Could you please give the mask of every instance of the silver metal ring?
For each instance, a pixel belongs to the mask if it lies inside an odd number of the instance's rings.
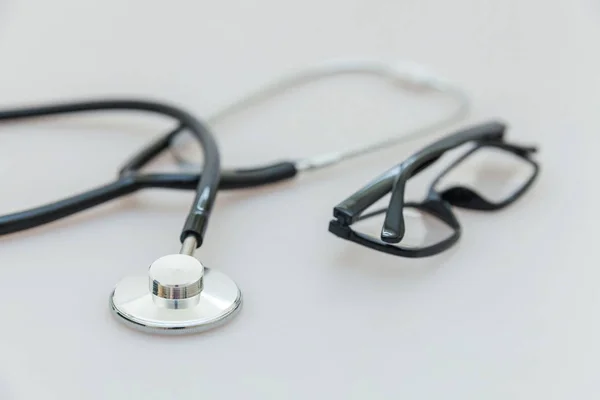
[[[114,316],[121,322],[134,329],[149,333],[162,334],[182,334],[203,332],[220,326],[229,321],[242,309],[242,294],[236,283],[225,274],[202,266],[194,257],[178,254],[162,257],[151,266],[149,276],[136,276],[123,279],[115,288],[110,297],[110,308]],[[165,275],[169,278],[185,276],[183,287],[198,287],[197,281],[192,278],[199,277],[202,283],[202,289],[197,293],[193,291],[178,291],[178,296],[161,296],[169,291],[151,290],[155,286],[164,287]],[[201,273],[194,277],[194,262],[200,266]],[[172,275],[164,274],[167,269],[171,269]],[[181,286],[170,282],[173,288]],[[181,295],[187,292],[187,297]]]

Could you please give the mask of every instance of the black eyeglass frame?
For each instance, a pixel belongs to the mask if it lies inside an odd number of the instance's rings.
[[[452,210],[452,206],[483,211],[492,211],[501,209],[514,202],[528,190],[539,174],[539,164],[529,156],[537,151],[537,147],[513,145],[505,142],[506,123],[492,121],[460,130],[433,143],[379,176],[333,208],[334,219],[329,222],[329,231],[339,237],[381,252],[408,258],[417,258],[431,256],[446,250],[456,243],[460,238],[462,229],[458,220]],[[533,165],[533,172],[528,181],[508,198],[498,203],[490,201],[473,190],[462,186],[453,187],[440,192],[434,188],[442,177],[472,154],[483,147],[493,147],[513,153]],[[405,230],[403,211],[404,207],[411,207],[434,216],[451,228],[454,232],[449,237],[435,244],[421,248],[405,247],[394,244],[400,242],[404,236]],[[404,202],[406,182],[439,160],[445,153],[470,142],[474,142],[474,147],[455,160],[434,179],[423,202]],[[359,221],[382,213],[386,213],[380,239],[353,230],[351,225]],[[363,215],[363,212],[377,201],[390,192],[391,196],[388,207]]]

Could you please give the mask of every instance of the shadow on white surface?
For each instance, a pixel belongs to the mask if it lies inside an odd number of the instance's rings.
[[[172,346],[183,347],[192,344],[196,346],[201,346],[203,342],[210,343],[225,334],[233,334],[241,330],[237,325],[242,317],[243,309],[241,313],[223,325],[204,332],[198,333],[170,334],[156,334],[140,331],[128,326],[111,315],[110,323],[116,331],[117,335],[121,335],[116,340],[127,340],[131,339],[134,342],[149,342],[156,343],[161,342],[168,343]]]

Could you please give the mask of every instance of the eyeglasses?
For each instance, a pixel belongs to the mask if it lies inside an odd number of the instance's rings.
[[[398,256],[415,258],[431,256],[448,249],[460,239],[461,227],[451,206],[480,211],[492,211],[501,209],[513,203],[528,190],[538,175],[540,165],[530,157],[538,150],[534,147],[516,145],[505,142],[504,137],[506,125],[500,122],[492,121],[463,129],[433,143],[379,176],[333,208],[334,220],[330,221],[329,231],[339,237],[376,250]],[[405,202],[405,193],[407,181],[434,164],[448,152],[470,144],[470,148],[448,164],[431,184],[424,200],[420,202]],[[359,226],[374,219],[378,216],[384,217],[379,233],[379,237],[361,230]],[[430,223],[417,236],[406,223],[411,213]],[[388,206],[374,211],[368,210],[385,195],[390,195]],[[438,238],[430,225],[445,229],[446,233]],[[475,183],[465,184],[465,175],[475,175]],[[418,236],[416,245],[409,242]]]

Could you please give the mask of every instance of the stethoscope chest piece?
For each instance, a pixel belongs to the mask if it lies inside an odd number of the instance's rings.
[[[236,283],[223,273],[205,267],[194,257],[183,254],[171,254],[157,260],[149,267],[148,276],[138,276],[125,278],[115,287],[110,300],[111,309],[116,318],[133,328],[151,333],[168,334],[177,334],[201,332],[220,326],[233,318],[242,306],[242,295]]]

